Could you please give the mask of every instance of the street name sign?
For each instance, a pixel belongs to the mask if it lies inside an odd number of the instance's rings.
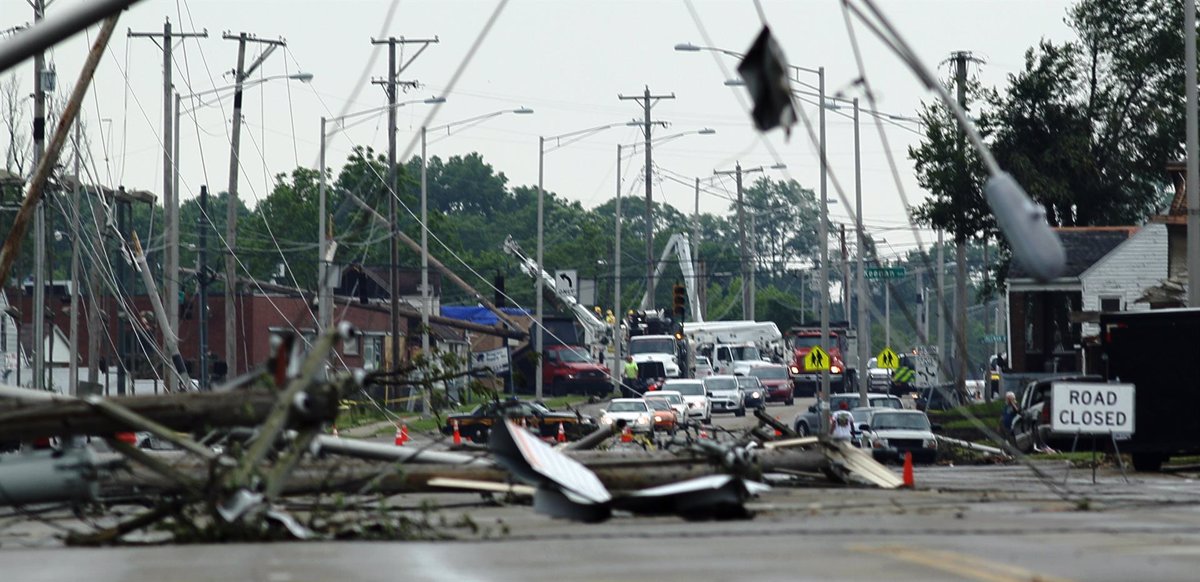
[[[894,279],[903,278],[906,274],[906,269],[903,267],[866,267],[864,270],[866,280]]]
[[[1084,434],[1134,434],[1135,388],[1134,384],[1120,384],[1073,382],[1053,382],[1052,387],[1052,430],[1056,432]]]

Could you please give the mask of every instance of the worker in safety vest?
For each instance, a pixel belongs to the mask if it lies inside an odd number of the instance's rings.
[[[631,355],[627,355],[625,363],[623,367],[623,374],[625,386],[630,390],[636,392],[635,388],[638,380],[639,369],[637,364],[634,361]]]

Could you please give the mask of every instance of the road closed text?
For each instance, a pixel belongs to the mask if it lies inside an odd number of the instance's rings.
[[[1134,386],[1129,384],[1115,384],[1068,382],[1056,382],[1053,386],[1052,404],[1053,408],[1052,424],[1055,431],[1099,434],[1106,433],[1133,433],[1134,417]]]

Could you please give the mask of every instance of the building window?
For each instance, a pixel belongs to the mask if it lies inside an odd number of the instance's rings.
[[[1122,310],[1121,301],[1120,297],[1113,296],[1111,297],[1100,297],[1100,311],[1105,313],[1110,312],[1118,312]]]
[[[359,335],[354,336],[343,340],[342,351],[344,355],[359,355]]]
[[[373,370],[378,368],[381,362],[384,350],[383,347],[383,335],[368,335],[363,337],[363,368],[366,370]]]

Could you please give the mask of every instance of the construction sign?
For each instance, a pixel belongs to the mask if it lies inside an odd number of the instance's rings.
[[[899,366],[892,375],[892,382],[897,383],[904,384],[913,382],[915,375],[915,371],[911,368],[903,366]]]
[[[806,371],[818,371],[830,369],[830,356],[819,346],[813,346],[804,359],[804,362]]]
[[[890,369],[895,369],[899,366],[900,360],[898,355],[889,347],[885,347],[877,356],[877,366],[881,368]]]

